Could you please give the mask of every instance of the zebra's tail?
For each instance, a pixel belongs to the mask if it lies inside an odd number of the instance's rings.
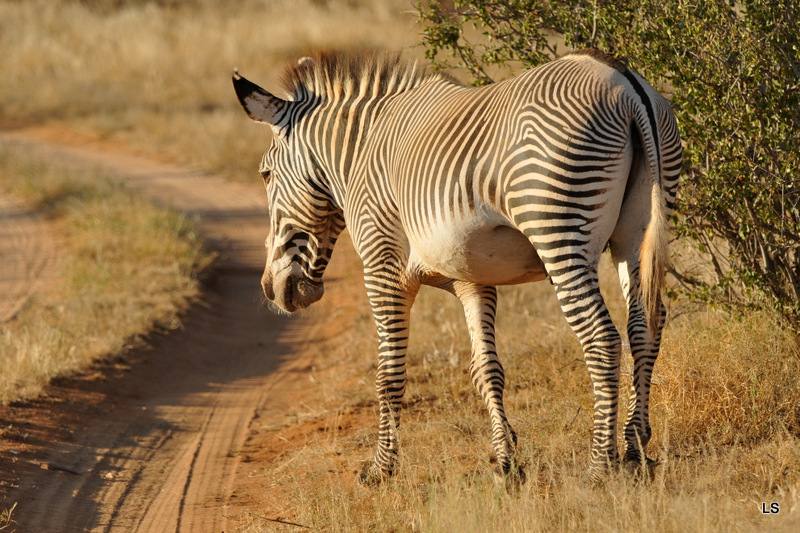
[[[651,179],[651,200],[650,219],[645,232],[639,255],[640,263],[640,276],[639,293],[650,334],[655,335],[660,321],[662,292],[665,284],[665,271],[669,262],[668,239],[668,220],[666,210],[666,204],[662,191],[662,171],[659,138],[653,103],[637,80],[632,80],[643,103],[636,112],[636,123],[642,138],[642,145],[644,150]]]
[[[659,189],[654,186],[651,196],[651,220],[645,232],[644,239],[640,251],[640,296],[645,312],[648,328],[651,334],[655,333],[660,320],[661,308],[661,297],[665,281],[665,271],[668,265],[669,258],[668,245],[668,228],[667,219],[662,206],[664,201]]]

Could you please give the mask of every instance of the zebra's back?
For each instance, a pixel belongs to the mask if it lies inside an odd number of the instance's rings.
[[[367,185],[370,195],[389,195],[375,201],[395,208],[411,247],[430,270],[455,279],[490,284],[515,283],[545,278],[542,261],[556,260],[567,240],[573,246],[595,245],[590,255],[598,255],[612,232],[617,217],[597,217],[598,211],[619,212],[632,160],[632,91],[629,83],[617,67],[592,57],[576,55],[553,62],[509,80],[482,88],[465,88],[445,79],[434,79],[416,89],[400,95],[385,109],[375,126],[372,145],[364,153],[371,166],[368,179],[380,182]]]

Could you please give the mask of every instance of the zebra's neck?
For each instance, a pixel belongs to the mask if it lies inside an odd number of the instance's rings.
[[[322,52],[291,67],[284,73],[283,87],[292,97],[294,109],[299,111],[293,118],[293,135],[297,135],[297,141],[307,147],[310,156],[316,160],[318,185],[328,190],[339,207],[343,206],[351,174],[376,118],[393,98],[430,80],[447,78],[440,74],[431,74],[416,63],[403,60],[399,54],[386,54],[374,52],[359,54],[341,54],[334,52]]]
[[[307,120],[308,125],[301,134],[320,172],[316,176],[322,186],[328,189],[339,207],[343,207],[351,177],[376,118],[391,99],[391,95],[375,98],[365,98],[330,102],[318,108]]]

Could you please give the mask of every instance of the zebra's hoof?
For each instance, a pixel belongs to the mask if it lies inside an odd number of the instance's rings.
[[[614,472],[618,472],[619,462],[615,463],[610,463],[606,464],[602,463],[590,465],[581,478],[582,483],[590,487],[599,488],[605,485]]]
[[[517,464],[514,463],[504,468],[498,465],[494,468],[493,472],[494,480],[497,485],[505,488],[509,493],[517,493],[525,483],[527,478],[523,468]]]
[[[580,478],[580,482],[584,485],[593,488],[599,488],[603,486],[610,475],[606,469],[589,467]]]
[[[638,481],[652,482],[655,477],[655,469],[662,464],[645,456],[643,460],[638,457],[624,459],[623,464],[626,471],[634,477]]]
[[[360,473],[358,478],[360,483],[366,486],[377,486],[388,480],[393,474],[393,472],[382,470],[375,462],[370,462],[365,464]]]

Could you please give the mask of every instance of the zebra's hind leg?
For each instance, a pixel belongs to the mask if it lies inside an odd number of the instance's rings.
[[[628,413],[624,431],[625,450],[624,459],[629,468],[647,477],[651,477],[653,469],[658,463],[646,457],[645,449],[651,437],[651,430],[649,418],[649,403],[652,374],[659,351],[662,331],[666,315],[666,311],[662,302],[659,321],[651,331],[646,322],[645,314],[639,294],[639,260],[636,246],[628,247],[616,244],[612,241],[611,250],[618,272],[622,289],[628,305],[628,324],[627,328],[633,361],[632,388],[628,406]]]
[[[594,482],[603,481],[608,470],[617,466],[619,461],[617,446],[617,424],[621,338],[611,319],[599,287],[596,267],[577,265],[550,272],[561,308],[569,324],[580,341],[593,386],[594,400],[593,433],[589,477]]]
[[[377,329],[379,340],[379,349],[376,382],[376,389],[379,402],[380,414],[378,443],[374,461],[362,470],[360,477],[361,482],[370,485],[378,484],[394,474],[399,450],[400,411],[406,385],[406,356],[408,343],[409,321],[410,310],[417,290],[403,290],[397,285],[387,285],[373,272],[366,272],[365,282]],[[386,267],[382,273],[392,273]]]
[[[470,369],[472,382],[482,397],[489,412],[492,426],[492,442],[497,461],[495,475],[497,480],[511,487],[525,482],[525,474],[517,462],[516,457],[517,436],[508,421],[504,410],[503,397],[505,380],[503,367],[497,355],[495,343],[495,320],[497,304],[497,293],[495,287],[478,285],[464,282],[454,282],[448,289],[459,298],[463,306],[472,344],[472,355]]]
[[[635,310],[631,308],[637,303],[629,304],[629,313],[628,332],[633,360],[632,390],[628,405],[628,412],[624,432],[625,449],[624,458],[627,467],[635,473],[649,479],[658,463],[646,456],[645,449],[652,435],[649,417],[649,403],[652,374],[660,346],[660,339],[666,313],[662,303],[655,339],[644,325],[641,308]]]

